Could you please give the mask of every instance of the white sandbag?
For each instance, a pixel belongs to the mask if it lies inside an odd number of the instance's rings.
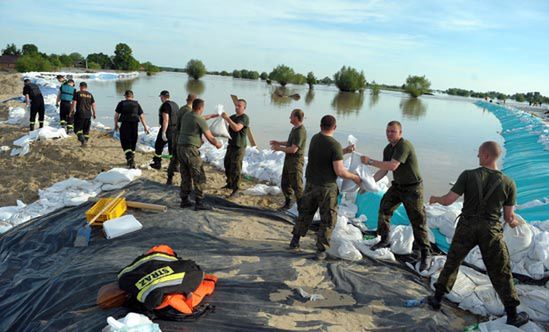
[[[393,253],[400,255],[412,254],[412,248],[414,240],[413,231],[411,226],[398,225],[393,227],[392,228],[390,234],[391,244],[390,248]]]
[[[102,182],[100,183],[114,185],[125,182],[131,182],[142,174],[141,170],[137,169],[114,168],[108,171],[103,172],[96,176],[95,181]]]
[[[210,124],[209,128],[213,136],[218,137],[223,137],[229,139],[230,137],[228,130],[228,126],[225,120],[220,116],[216,118],[215,118],[213,122]],[[219,116],[223,113],[223,105],[219,104],[217,105],[216,106],[216,111]]]
[[[358,211],[358,206],[354,204],[347,201],[344,201],[338,208],[338,214],[350,219],[355,217]]]
[[[522,251],[528,249],[532,241],[532,232],[529,225],[525,223],[523,223],[514,228],[512,228],[506,224],[505,224],[503,233],[505,242],[506,242],[509,250],[510,255],[514,255],[514,254]]]
[[[142,224],[132,215],[124,215],[124,216],[117,218],[109,220],[103,223],[103,228],[107,239],[111,239],[142,229]]]
[[[350,223],[348,218],[338,215],[336,224],[332,232],[331,240],[344,242],[346,241],[350,242],[362,240],[362,233],[359,228],[356,227]]]
[[[469,295],[474,292],[476,286],[462,271],[465,267],[461,266],[457,276],[456,281],[450,293],[446,294],[446,298],[447,298],[451,301],[456,303],[460,303],[463,299]],[[431,278],[431,287],[434,291],[434,284],[439,276],[440,272],[436,272],[438,273],[433,274]]]
[[[480,323],[478,324],[479,331],[484,332],[544,332],[544,330],[535,323],[531,321],[523,325],[519,328],[506,324],[507,316],[502,316],[502,317],[492,320]]]
[[[466,297],[459,303],[458,307],[464,310],[467,310],[475,314],[483,316],[487,316],[488,312],[482,301],[480,300],[475,292],[473,292]]]
[[[348,168],[349,173],[350,172],[357,172],[357,170],[361,164],[361,159],[360,161],[361,154],[356,152],[352,152],[351,155],[350,160],[350,164]],[[358,185],[353,181],[347,179],[343,179],[341,185],[340,191],[343,192],[353,192],[359,189]]]
[[[363,259],[361,254],[350,241],[330,241],[330,246],[326,252],[331,256],[337,257],[346,260],[353,261],[357,261]]]
[[[141,314],[130,312],[124,317],[120,319],[116,320],[114,317],[110,316],[107,319],[107,326],[102,329],[102,332],[161,332],[159,325],[153,322],[146,316]]]
[[[363,165],[357,169],[357,172],[361,179],[361,183],[360,188],[362,191],[373,192],[378,192],[383,190],[382,186],[379,185],[375,180],[373,176],[368,171],[368,167],[365,165]]]
[[[482,285],[476,287],[474,292],[477,296],[482,302],[490,315],[494,315],[499,316],[504,314],[504,307],[499,298],[495,290],[492,285]]]
[[[155,151],[156,150],[152,147],[144,144],[137,143],[136,147],[136,151],[144,153],[151,153]]]
[[[40,140],[44,140],[62,138],[67,138],[68,136],[64,128],[55,128],[48,126],[44,126],[44,127],[39,129],[38,132],[38,139]]]
[[[540,232],[534,236],[533,243],[530,247],[528,254],[528,256],[531,260],[543,262],[545,269],[549,270],[549,232]]]
[[[484,271],[486,270],[486,268],[483,260],[482,255],[478,246],[475,246],[468,254],[465,259],[465,262],[474,266]]]
[[[277,186],[271,186],[263,184],[258,184],[253,187],[247,189],[242,193],[249,195],[255,196],[272,195],[278,195],[282,193],[280,188]]]
[[[354,243],[356,248],[365,256],[375,259],[387,261],[396,262],[395,256],[394,255],[390,250],[389,248],[383,248],[376,250],[371,250],[369,245],[366,245],[364,241],[357,241]]]
[[[29,134],[28,134],[21,137],[13,142],[13,145],[17,146],[22,147],[26,145],[32,141],[34,141],[33,140]]]
[[[533,320],[545,322],[549,322],[549,289],[546,287],[536,286],[530,285],[520,284],[515,287],[518,295],[521,301],[521,304],[518,308],[519,310],[523,310],[527,312]]]

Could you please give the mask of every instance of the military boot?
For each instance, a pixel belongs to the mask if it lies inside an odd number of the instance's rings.
[[[285,201],[284,205],[281,208],[280,206],[280,210],[286,210],[290,209],[291,205],[291,199],[288,199],[288,197]]]
[[[292,249],[298,249],[300,247],[299,243],[300,239],[300,235],[296,234],[294,234],[289,245],[289,248]]]
[[[509,307],[505,308],[507,315],[507,317],[506,324],[514,326],[518,328],[519,327],[529,322],[529,315],[525,312],[523,312],[517,313],[517,308],[515,307]]]
[[[373,250],[373,251],[378,249],[390,247],[390,243],[388,237],[388,235],[382,235],[381,238],[380,242],[370,247],[372,248],[369,249]]]
[[[423,271],[430,268],[431,266],[431,256],[429,250],[430,249],[422,249],[421,251],[421,255],[419,268],[419,272]]]
[[[156,156],[154,156],[152,161],[149,165],[151,168],[159,170],[161,169],[161,158]]]

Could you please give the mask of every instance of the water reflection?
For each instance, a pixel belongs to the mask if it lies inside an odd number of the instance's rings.
[[[364,99],[364,93],[339,92],[335,96],[332,102],[332,106],[336,111],[337,114],[359,113],[363,105]]]
[[[314,93],[313,89],[309,89],[305,97],[305,103],[306,105],[310,105],[310,104],[314,98]]]
[[[371,94],[369,100],[369,105],[370,109],[373,109],[376,104],[378,103],[379,99],[379,93],[377,94]]]
[[[203,94],[205,90],[205,84],[200,80],[189,79],[186,84],[186,87],[187,93],[192,94],[199,96]]]
[[[418,120],[426,115],[427,105],[423,103],[420,99],[416,98],[409,98],[404,100],[404,99],[400,101],[400,107],[404,118],[415,120]]]
[[[119,80],[115,81],[115,87],[116,95],[119,96],[123,96],[126,90],[132,90],[133,83],[137,80],[135,79],[130,79],[126,80]]]
[[[280,106],[285,106],[289,105],[293,101],[297,101],[300,99],[300,95],[293,90],[291,90],[285,87],[276,87],[271,94],[271,103]]]

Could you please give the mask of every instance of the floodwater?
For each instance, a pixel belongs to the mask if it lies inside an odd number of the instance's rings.
[[[484,140],[494,140],[503,144],[503,139],[498,133],[501,129],[499,122],[491,113],[474,105],[470,99],[442,96],[423,96],[418,99],[411,99],[404,93],[383,91],[377,96],[371,96],[368,89],[363,94],[339,93],[334,86],[316,86],[310,91],[307,86],[288,86],[285,92],[288,96],[297,92],[302,97],[298,100],[272,95],[276,85],[269,85],[264,82],[220,76],[206,76],[199,81],[189,80],[184,73],[163,72],[152,76],[143,75],[133,80],[110,82],[89,81],[89,91],[94,94],[98,109],[98,120],[112,127],[114,110],[118,101],[122,100],[124,91],[131,88],[145,112],[149,126],[158,126],[159,92],[164,89],[170,91],[173,100],[182,106],[188,92],[197,93],[206,103],[206,113],[214,112],[216,104],[223,104],[227,112],[234,113],[230,93],[248,101],[247,111],[256,141],[260,148],[268,148],[269,139],[285,140],[290,130],[289,115],[292,109],[301,108],[305,113],[305,123],[309,138],[318,131],[322,115],[331,114],[337,118],[336,138],[345,146],[349,133],[358,138],[357,150],[375,159],[381,159],[383,149],[387,143],[385,135],[386,124],[392,120],[399,120],[403,126],[403,136],[414,144],[420,163],[420,169],[425,185],[425,195],[446,193],[450,188],[449,182],[455,181],[462,170],[478,167],[477,153],[478,147]]]

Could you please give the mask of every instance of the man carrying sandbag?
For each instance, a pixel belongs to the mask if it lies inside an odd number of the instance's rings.
[[[192,106],[192,111],[183,115],[178,136],[177,154],[180,164],[181,183],[180,190],[180,194],[181,200],[180,207],[185,208],[193,206],[189,198],[194,183],[195,201],[195,210],[209,210],[212,208],[203,202],[204,197],[203,186],[206,181],[206,177],[203,166],[203,162],[200,155],[199,149],[202,144],[201,136],[204,135],[208,141],[218,149],[222,146],[211,133],[207,124],[202,115],[204,108],[204,101],[200,99],[194,99]]]
[[[304,112],[300,109],[294,109],[290,116],[290,122],[293,126],[287,141],[282,142],[274,140],[270,141],[271,146],[274,151],[281,151],[285,153],[284,163],[281,181],[281,188],[285,198],[285,204],[280,209],[290,209],[292,194],[298,203],[303,193],[303,175],[304,153],[307,137],[307,133],[303,124]]]
[[[383,178],[389,171],[393,171],[393,180],[391,186],[384,195],[381,201],[378,216],[377,234],[381,236],[380,242],[370,248],[373,250],[390,247],[389,233],[390,229],[390,220],[397,207],[403,203],[413,230],[414,240],[421,250],[421,254],[419,270],[422,271],[430,267],[431,263],[430,251],[431,251],[427,228],[426,219],[423,203],[423,186],[417,157],[413,145],[402,137],[402,127],[399,121],[390,121],[386,128],[386,135],[389,142],[383,152],[383,161],[377,161],[367,156],[361,156],[362,163],[373,166],[380,169],[373,175],[376,182]]]
[[[463,194],[464,200],[462,211],[448,253],[446,262],[435,284],[435,293],[426,300],[434,310],[440,309],[442,297],[452,289],[456,280],[460,265],[471,250],[478,245],[490,280],[505,308],[507,315],[506,323],[518,327],[528,322],[529,318],[526,312],[517,313],[517,307],[520,303],[514,285],[511,271],[509,251],[503,238],[503,228],[500,221],[502,207],[505,221],[512,229],[519,224],[514,213],[514,206],[516,202],[516,188],[514,182],[497,168],[497,161],[501,153],[501,148],[496,142],[488,141],[479,146],[478,156],[480,167],[476,169],[463,171],[450,191],[444,196],[430,196],[430,204],[438,203],[447,206],[455,202]]]
[[[25,79],[24,82],[23,94],[25,98],[26,107],[28,108],[30,105],[30,131],[34,131],[35,125],[36,115],[38,115],[39,124],[39,128],[42,128],[44,123],[45,111],[44,99],[42,94],[38,86],[30,81],[29,79]]]
[[[74,116],[74,130],[78,138],[81,143],[82,147],[86,146],[90,136],[91,120],[96,118],[96,104],[93,96],[87,89],[88,87],[86,82],[82,82],[79,84],[80,90],[74,93],[73,101],[71,107],[71,112],[68,117]]]
[[[330,115],[326,115],[321,120],[320,126],[321,131],[312,137],[308,153],[308,164],[306,170],[306,184],[304,193],[298,206],[299,214],[292,232],[293,236],[289,246],[291,250],[299,248],[300,237],[305,236],[318,208],[321,219],[316,239],[317,257],[320,261],[327,257],[325,250],[329,247],[332,230],[337,220],[337,204],[338,188],[336,182],[338,176],[347,179],[351,180],[360,185],[361,181],[359,176],[348,171],[343,164],[343,154],[352,152],[354,148],[353,144],[344,149],[333,137],[336,127],[336,119]]]
[[[230,116],[225,112],[222,113],[222,118],[226,121],[229,126],[229,132],[230,136],[226,153],[224,160],[224,164],[226,176],[226,185],[222,188],[231,189],[232,191],[229,197],[236,197],[238,193],[243,161],[247,144],[247,133],[249,125],[249,117],[245,114],[247,103],[244,99],[238,99],[235,108],[235,114]]]

